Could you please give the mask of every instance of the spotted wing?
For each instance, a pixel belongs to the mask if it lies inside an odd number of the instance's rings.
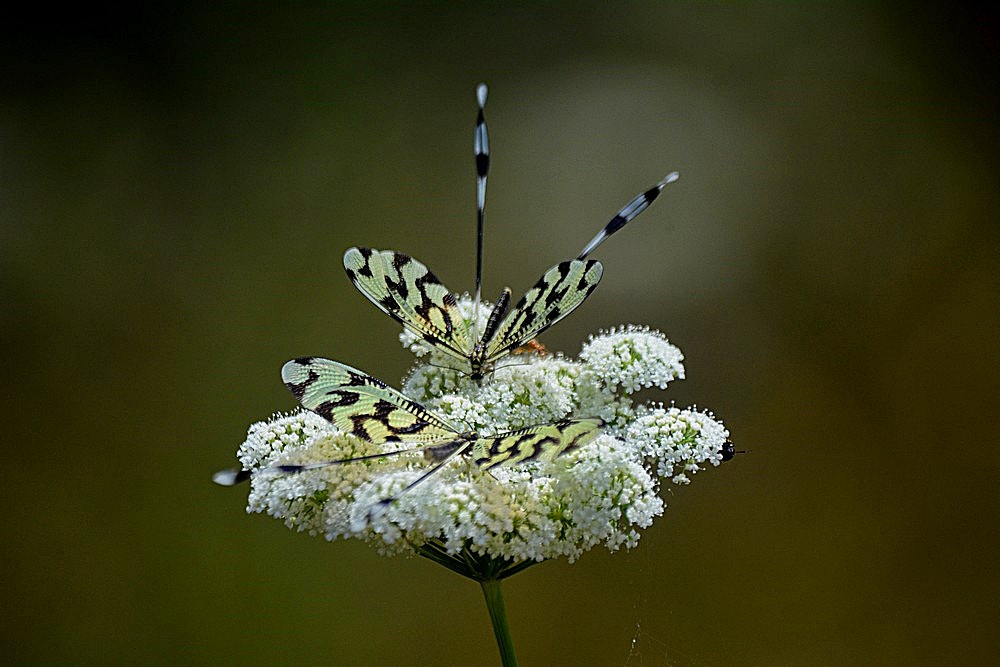
[[[401,441],[421,443],[429,443],[455,438],[457,431],[451,424],[432,414],[423,407],[381,381],[358,370],[335,361],[317,357],[304,357],[289,361],[282,367],[282,380],[303,406],[325,418],[344,431],[374,443]]]
[[[490,437],[478,439],[473,446],[472,455],[475,462],[486,469],[498,466],[516,465],[528,461],[550,461],[562,454],[585,444],[595,437],[605,422],[597,417],[584,419],[566,419],[550,424],[532,426]]]
[[[493,338],[489,341],[486,354],[486,363],[497,360],[524,344],[572,312],[590,295],[597,286],[603,274],[603,267],[600,262],[593,260],[571,260],[552,266],[519,301],[499,326]]]
[[[472,345],[468,327],[457,306],[456,298],[424,264],[407,255],[394,251],[352,247],[346,251],[343,261],[348,277],[358,290],[381,310],[399,322],[412,332],[441,351],[467,361],[471,355]]]

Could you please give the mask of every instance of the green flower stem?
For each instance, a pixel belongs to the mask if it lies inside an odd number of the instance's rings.
[[[503,667],[516,667],[518,663],[507,620],[506,611],[499,579],[489,579],[480,581],[491,620],[501,657]]]
[[[414,547],[418,554],[463,576],[480,582],[504,667],[516,667],[518,663],[507,619],[505,606],[501,590],[501,580],[533,565],[540,561],[513,561],[477,554],[467,546],[456,553],[450,553],[440,540],[432,539]]]

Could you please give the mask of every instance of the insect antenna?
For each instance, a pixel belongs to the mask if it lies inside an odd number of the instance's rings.
[[[473,341],[478,340],[479,307],[481,296],[483,257],[485,200],[486,188],[490,159],[487,128],[484,115],[484,107],[486,102],[488,90],[484,83],[480,83],[476,90],[478,109],[474,138],[474,153],[476,170],[477,194],[477,242],[474,311],[472,327]]]
[[[453,371],[463,376],[467,377],[471,377],[471,373],[466,371],[462,369],[451,366],[433,363],[429,361],[427,361],[422,364],[430,367],[439,369]],[[418,365],[412,368],[411,373],[417,368],[419,367],[419,363]]]
[[[493,369],[494,373],[499,370],[509,368],[533,365],[531,361],[526,361],[524,362],[519,362],[507,363],[500,365],[496,365]]]
[[[583,249],[577,259],[583,260],[608,238],[645,210],[658,196],[665,186],[678,180],[679,172],[672,172],[656,185],[637,196],[622,208],[609,222]]]
[[[353,462],[383,458],[420,451],[426,451],[429,446],[425,445],[419,447],[348,458],[315,462],[304,464],[279,464],[259,469],[255,471],[229,469],[216,472],[211,479],[220,486],[233,486],[257,476],[264,474],[290,474]]]

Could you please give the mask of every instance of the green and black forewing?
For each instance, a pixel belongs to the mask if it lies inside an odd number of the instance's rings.
[[[304,357],[288,361],[282,368],[282,380],[305,408],[317,413],[344,431],[376,444],[391,442],[410,442],[419,446],[407,449],[348,458],[297,464],[278,464],[255,471],[226,470],[215,474],[212,479],[223,486],[231,486],[262,473],[286,474],[419,451],[435,463],[398,493],[377,503],[376,507],[383,507],[426,480],[451,460],[471,449],[474,462],[485,469],[503,465],[513,465],[529,461],[549,461],[590,441],[604,424],[602,419],[565,419],[551,424],[537,425],[489,437],[479,437],[474,433],[460,433],[454,426],[370,375],[335,361],[317,357]]]
[[[584,445],[596,436],[604,425],[604,420],[597,418],[565,419],[549,424],[532,426],[490,437],[479,438],[473,446],[472,456],[476,464],[486,469],[498,466],[515,465],[530,461],[550,461],[566,452]]]
[[[459,432],[455,427],[376,378],[338,362],[318,357],[304,357],[289,361],[282,367],[282,380],[303,406],[325,418],[343,431],[374,443],[395,442],[433,443],[455,438]]]
[[[343,260],[346,273],[356,288],[377,307],[435,348],[460,359],[469,360],[473,347],[468,327],[457,305],[456,296],[421,262],[405,254],[390,250],[352,247],[346,251]]]
[[[484,361],[488,364],[509,354],[515,349],[526,343],[576,309],[596,288],[603,274],[603,267],[600,262],[593,260],[572,260],[562,262],[550,268],[520,300],[500,324],[494,337],[488,342]]]

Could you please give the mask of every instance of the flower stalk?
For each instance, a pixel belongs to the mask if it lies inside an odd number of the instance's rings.
[[[456,553],[449,553],[445,545],[438,540],[430,540],[415,547],[418,554],[463,576],[478,582],[481,586],[500,654],[502,663],[506,667],[514,666],[518,664],[512,638],[508,624],[505,605],[501,589],[501,581],[505,578],[524,570],[537,562],[532,560],[516,562],[475,553],[467,545]]]
[[[518,663],[514,646],[507,619],[506,610],[501,588],[501,582],[498,578],[479,581],[482,589],[500,654],[502,665],[506,667],[516,667]]]

